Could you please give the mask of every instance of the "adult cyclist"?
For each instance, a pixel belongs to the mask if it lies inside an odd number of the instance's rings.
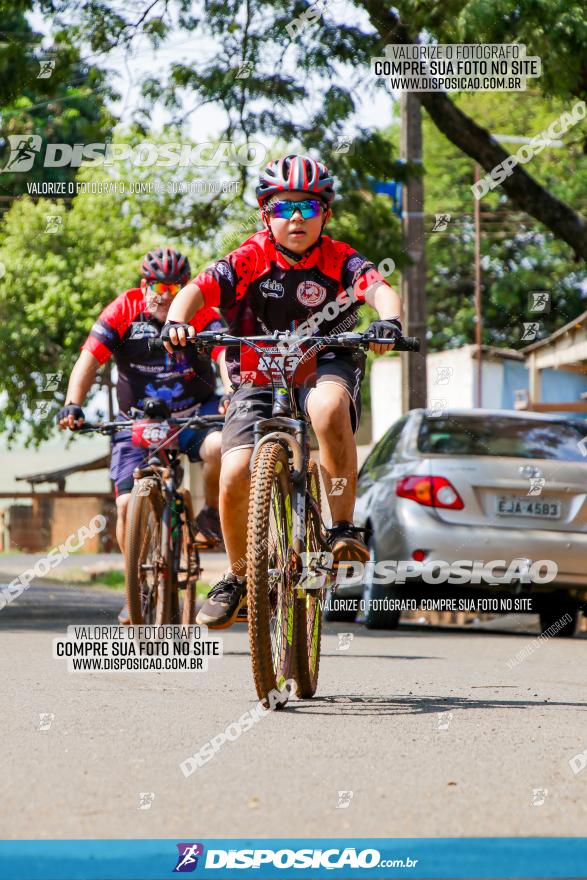
[[[103,309],[84,344],[70,376],[65,405],[58,414],[59,427],[75,430],[82,426],[85,418],[82,406],[100,367],[113,356],[118,374],[116,389],[120,419],[128,419],[131,407],[141,408],[145,398],[157,397],[165,401],[172,415],[213,414],[219,411],[220,398],[216,393],[216,375],[211,359],[218,362],[228,389],[223,347],[217,347],[209,357],[199,354],[192,348],[170,354],[160,349],[149,349],[149,339],[159,337],[173,299],[191,275],[188,258],[168,246],[149,252],[142,261],[140,286],[127,290]],[[205,505],[195,518],[200,538],[213,547],[222,540],[218,507],[221,437],[219,430],[204,429],[181,432],[182,447],[192,461],[202,461]],[[130,432],[120,431],[113,438],[110,475],[115,485],[117,513],[116,535],[122,553],[125,547],[126,514],[133,484],[133,470],[145,462],[147,451],[132,444]],[[191,321],[194,332],[225,327],[216,309],[205,306]],[[128,622],[128,610],[124,607],[119,617],[121,623]]]
[[[390,343],[371,347],[378,353],[384,353],[402,333],[400,299],[371,262],[347,244],[323,235],[335,196],[334,181],[325,164],[303,155],[289,155],[272,163],[261,173],[256,191],[264,230],[249,237],[242,245],[203,271],[181,291],[171,307],[163,333],[168,352],[186,345],[186,336],[195,335],[189,323],[203,308],[219,306],[234,335],[262,334],[298,326],[336,300],[341,293],[351,287],[356,301],[345,310],[343,327],[340,318],[321,318],[318,334],[323,336],[355,327],[359,305],[365,301],[380,314],[369,329]],[[366,561],[369,555],[362,534],[352,523],[356,491],[357,457],[354,435],[359,425],[361,381],[364,375],[365,353],[326,347],[318,355],[317,382],[313,389],[300,389],[300,405],[308,415],[318,439],[322,472],[332,515],[330,541],[334,560],[351,559]],[[209,594],[196,620],[211,626],[225,626],[234,620],[245,601],[246,533],[251,453],[254,445],[253,426],[256,419],[271,417],[272,391],[239,384],[239,351],[226,349],[229,374],[236,391],[229,406],[222,436],[222,463],[220,483],[220,517],[231,567]]]

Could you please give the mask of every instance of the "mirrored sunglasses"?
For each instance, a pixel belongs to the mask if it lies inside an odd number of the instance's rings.
[[[320,215],[323,207],[322,202],[318,199],[307,199],[298,201],[283,201],[279,200],[274,202],[269,206],[269,210],[272,217],[282,219],[290,219],[296,211],[300,212],[303,219],[309,219]]]

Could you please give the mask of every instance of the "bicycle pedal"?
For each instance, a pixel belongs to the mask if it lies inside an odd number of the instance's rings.
[[[218,544],[211,544],[207,542],[203,541],[194,541],[192,546],[200,552],[205,551],[214,551],[218,552],[221,548]]]
[[[248,623],[248,610],[246,605],[240,608],[235,620],[235,622]]]

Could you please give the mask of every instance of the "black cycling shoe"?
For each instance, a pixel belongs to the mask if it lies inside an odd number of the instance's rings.
[[[213,628],[221,628],[230,626],[236,618],[240,609],[246,602],[246,581],[239,582],[234,574],[228,571],[210,591],[204,604],[198,613],[196,619],[196,623]]]
[[[219,513],[218,509],[208,506],[204,506],[194,518],[194,525],[197,531],[196,540],[210,547],[219,547],[223,544],[223,540]]]
[[[345,561],[360,561],[365,563],[369,560],[370,556],[369,550],[364,539],[364,530],[354,526],[351,522],[341,521],[334,524],[332,528],[328,530],[328,541],[332,550],[334,563]]]

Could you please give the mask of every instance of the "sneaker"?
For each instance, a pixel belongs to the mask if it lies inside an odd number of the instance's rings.
[[[197,531],[196,538],[198,542],[210,547],[216,547],[223,542],[219,511],[215,508],[208,506],[204,506],[194,519],[194,525]]]
[[[204,604],[198,613],[196,619],[196,623],[214,628],[221,628],[230,626],[234,621],[240,609],[246,603],[246,582],[238,580],[232,572],[226,572],[221,579],[210,591]]]
[[[126,626],[130,625],[130,616],[128,607],[126,602],[118,615],[118,621],[120,625],[126,625]]]
[[[370,556],[368,548],[364,540],[364,530],[354,526],[351,522],[342,521],[334,524],[332,528],[328,530],[328,536],[334,563],[345,561],[360,561],[365,563],[369,560]]]

